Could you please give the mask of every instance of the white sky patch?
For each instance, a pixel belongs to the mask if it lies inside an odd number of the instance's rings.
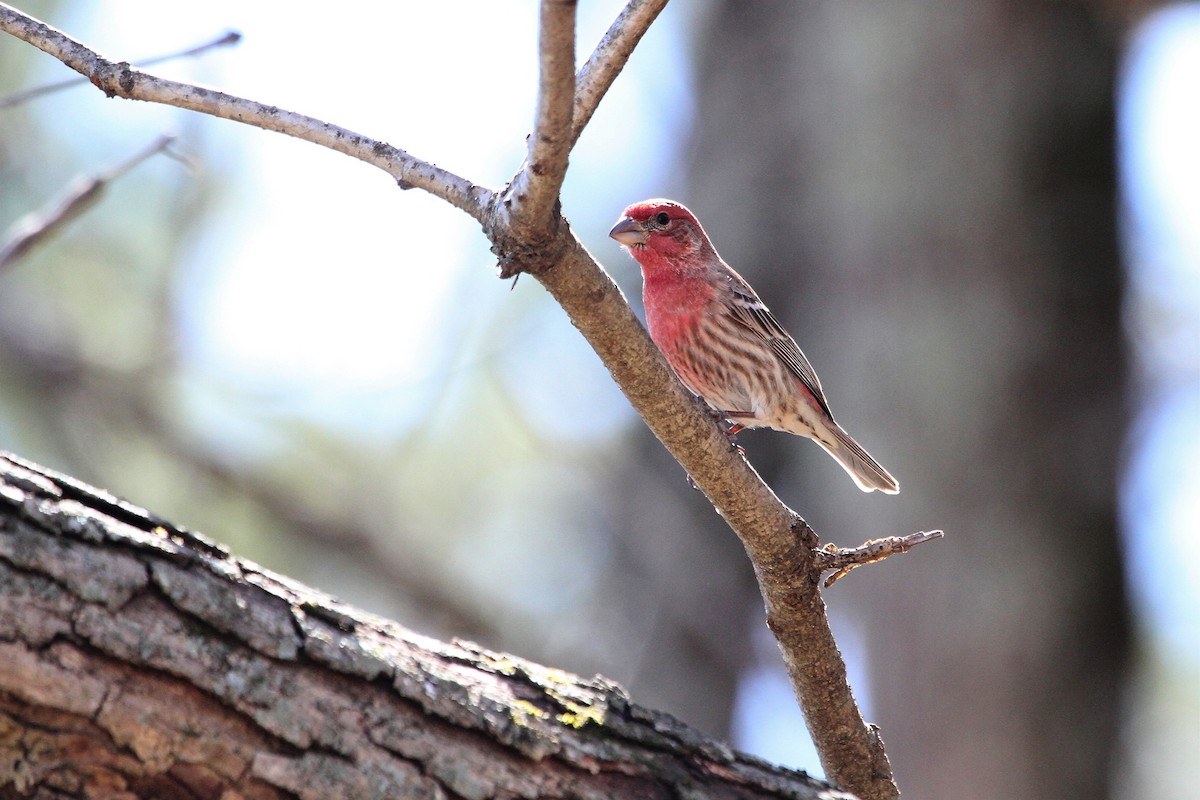
[[[1122,114],[1126,187],[1140,221],[1184,259],[1184,278],[1189,286],[1200,286],[1196,268],[1200,258],[1200,88],[1200,5],[1179,5],[1150,16],[1135,35],[1130,48],[1124,79]]]
[[[238,238],[200,246],[199,257],[220,256],[209,263],[192,263],[203,308],[194,314],[193,354],[244,383],[286,383],[296,392],[328,397],[421,378],[439,347],[440,319],[451,310],[451,291],[467,253],[486,256],[487,246],[474,221],[436,199],[398,190],[387,175],[277,135],[244,130],[236,135],[246,151],[232,204]],[[478,180],[494,180],[505,150],[523,141],[534,86],[533,10],[488,3],[471,4],[474,25],[458,26],[457,17],[434,5],[374,4],[358,9],[339,9],[364,35],[329,28],[329,10],[313,3],[281,8],[228,3],[212,16],[238,28],[246,36],[237,59],[226,58],[221,85],[256,99],[322,118],[399,146]],[[529,57],[510,60],[492,72],[509,90],[480,87],[478,57],[495,49],[499,32],[528,40]]]
[[[1152,14],[1131,40],[1121,89],[1120,118],[1122,176],[1128,213],[1127,230],[1131,292],[1126,314],[1139,362],[1141,412],[1131,436],[1132,455],[1122,494],[1132,587],[1150,632],[1172,657],[1200,666],[1200,562],[1188,557],[1172,558],[1163,554],[1186,554],[1195,550],[1200,512],[1200,334],[1200,5],[1179,5]]]

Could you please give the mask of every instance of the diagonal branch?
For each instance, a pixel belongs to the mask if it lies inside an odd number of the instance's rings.
[[[0,452],[0,609],[4,610],[0,668],[0,797],[372,798],[663,797],[813,800],[854,800],[854,796],[809,776],[744,755],[663,713],[634,704],[621,687],[601,677],[586,679],[466,642],[439,643],[235,557],[206,538],[92,486]]]
[[[163,135],[134,155],[102,172],[91,176],[82,176],[75,180],[60,197],[56,198],[44,207],[26,215],[11,226],[0,246],[0,271],[64,225],[81,214],[98,201],[109,184],[148,158],[167,149],[176,137],[169,135]]]
[[[511,202],[511,214],[514,222],[544,235],[553,229],[554,211],[565,175],[570,151],[574,92],[575,24],[576,4],[574,0],[541,0],[539,46],[539,82],[536,117],[533,131],[529,138],[527,159],[513,179],[507,193],[506,206]]]
[[[421,188],[481,220],[492,199],[491,191],[385,143],[311,117],[195,85],[164,79],[136,69],[126,62],[113,62],[54,28],[0,2],[0,29],[37,47],[83,75],[108,95],[169,105],[239,122],[288,135],[326,147],[380,168],[396,179],[402,188]]]
[[[230,31],[215,39],[181,51],[157,56],[138,62],[137,66],[144,67],[176,59],[196,57],[216,48],[234,45],[241,41],[241,34],[235,31]],[[12,94],[0,99],[0,109],[11,107],[57,91],[87,83],[88,79],[82,76],[66,79]]]
[[[767,623],[776,638],[792,684],[827,776],[836,784],[867,800],[882,800],[899,796],[879,733],[863,720],[848,680],[845,663],[833,637],[820,591],[822,568],[817,562],[818,537],[799,515],[782,502],[729,441],[708,413],[675,378],[608,274],[602,270],[574,236],[555,268],[535,273],[609,369],[620,388],[657,437],[691,477],[743,543],[755,572],[767,613]]]
[[[669,0],[630,0],[602,38],[586,64],[581,67],[576,77],[576,92],[572,128],[571,147],[576,143],[601,101],[643,36],[666,5]]]

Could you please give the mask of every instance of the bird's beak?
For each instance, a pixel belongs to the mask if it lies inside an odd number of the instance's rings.
[[[647,239],[647,235],[640,224],[630,217],[624,217],[609,231],[609,236],[620,244],[630,247],[644,245]]]

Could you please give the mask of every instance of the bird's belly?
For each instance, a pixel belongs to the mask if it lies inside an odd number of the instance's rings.
[[[730,418],[746,427],[765,427],[806,435],[813,429],[812,416],[816,409],[803,402],[801,391],[794,376],[768,351],[757,358],[743,346],[721,347],[718,338],[705,334],[701,319],[704,312],[660,314],[647,307],[647,322],[651,336],[682,383],[715,410],[727,413]]]
[[[769,426],[770,422],[764,414],[770,405],[762,381],[746,373],[733,364],[727,364],[718,359],[706,358],[704,353],[693,347],[679,347],[662,348],[672,369],[688,389],[705,400],[714,410],[737,413],[739,422],[747,427]]]
[[[765,427],[810,437],[823,428],[821,421],[822,413],[810,403],[804,402],[803,393],[789,375],[772,363],[748,370],[738,365],[704,357],[703,348],[672,342],[662,349],[670,365],[685,386],[715,410],[726,413],[730,419],[748,428]]]

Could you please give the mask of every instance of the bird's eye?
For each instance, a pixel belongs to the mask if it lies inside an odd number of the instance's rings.
[[[655,217],[655,222],[660,226],[665,226],[669,223],[670,219],[669,215],[665,212],[659,212]]]

